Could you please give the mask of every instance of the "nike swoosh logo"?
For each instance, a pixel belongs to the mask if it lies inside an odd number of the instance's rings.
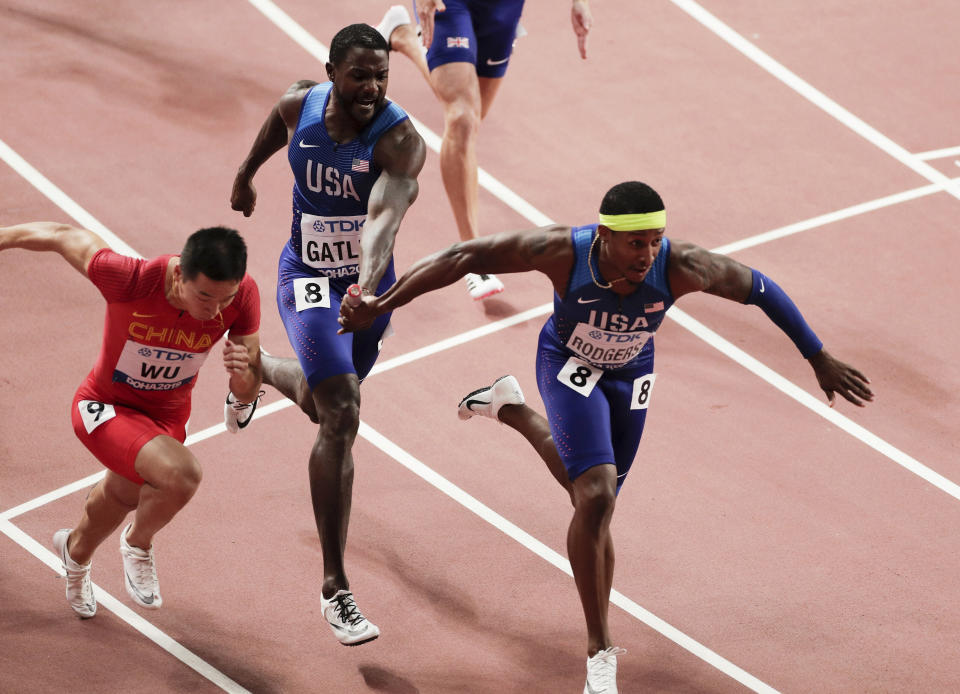
[[[602,692],[607,691],[605,687],[604,690],[597,690],[592,687],[589,682],[586,683],[587,687],[587,690],[588,694],[602,694]]]
[[[499,65],[506,63],[509,59],[509,57],[507,58],[503,58],[505,59],[495,61],[488,58],[485,63],[490,66],[494,66]]]
[[[129,586],[140,598],[144,603],[151,604],[154,602],[154,597],[153,593],[148,596],[143,594],[136,586],[127,574],[125,572],[125,577]]]
[[[474,411],[473,406],[474,404],[485,405],[489,405],[492,401],[473,400],[469,400],[465,403],[468,410]]]
[[[583,297],[579,297],[577,301],[580,304],[587,304],[595,302],[600,300],[600,298],[588,299],[584,299]]]
[[[762,276],[760,279],[760,293],[764,293],[765,289],[765,288]]]
[[[322,147],[322,145],[308,144],[306,144],[302,138],[299,143],[299,147],[304,148],[317,148]]]
[[[137,312],[133,312],[132,316],[142,318],[150,318],[155,317],[159,314],[144,314]]]

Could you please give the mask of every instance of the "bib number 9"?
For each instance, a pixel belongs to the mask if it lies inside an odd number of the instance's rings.
[[[95,401],[85,400],[80,400],[78,404],[79,413],[88,434],[92,433],[97,427],[116,416],[115,410],[113,405]]]

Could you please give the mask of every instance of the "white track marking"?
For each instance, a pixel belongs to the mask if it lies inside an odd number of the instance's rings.
[[[960,186],[938,171],[841,106],[751,43],[693,0],[670,0],[677,6],[744,55],[812,103],[889,155],[956,198],[960,198]]]
[[[756,235],[712,249],[714,253],[728,254],[831,223],[936,193],[941,192],[943,187],[935,184],[925,186],[846,208]],[[960,182],[960,178],[955,178],[953,182]]]
[[[0,140],[0,157],[18,173],[73,219],[82,227],[95,232],[117,252],[126,255],[136,257],[142,257],[71,198],[19,155],[2,140]]]
[[[98,604],[112,612],[143,635],[202,676],[225,691],[234,694],[250,694],[249,691],[173,639],[102,588],[94,584],[95,593]],[[64,576],[60,560],[53,552],[47,549],[8,520],[0,520],[0,531],[56,572],[60,577]],[[64,604],[64,611],[69,610],[68,606]]]
[[[960,146],[957,147],[947,148],[929,151],[915,154],[917,158],[925,161],[951,157],[952,156],[960,155]]]

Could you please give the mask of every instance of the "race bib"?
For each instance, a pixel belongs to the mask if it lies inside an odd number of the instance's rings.
[[[603,374],[602,370],[592,365],[586,363],[574,357],[570,357],[556,377],[559,382],[584,396],[588,397]]]
[[[637,356],[653,333],[644,331],[623,332],[607,331],[582,322],[577,324],[566,344],[567,348],[584,360],[601,368],[614,368],[626,365]]]
[[[87,400],[80,400],[78,404],[79,413],[87,433],[90,434],[100,425],[116,416],[115,410],[113,405],[95,401]]]
[[[322,274],[331,277],[340,277],[357,273],[360,254],[360,238],[366,215],[334,217],[322,217],[302,212],[300,224],[302,261],[310,267],[320,270]]]
[[[207,356],[207,352],[198,353],[166,348],[156,348],[128,340],[124,345],[113,374],[113,381],[126,384],[138,390],[157,391],[173,390],[190,382],[196,375]]]
[[[647,409],[651,398],[653,385],[657,374],[651,373],[635,379],[633,386],[633,390],[630,409]]]
[[[292,284],[296,302],[296,312],[314,308],[330,308],[329,277],[304,277],[295,279]]]

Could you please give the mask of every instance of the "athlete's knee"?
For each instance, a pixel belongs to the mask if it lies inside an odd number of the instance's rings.
[[[171,501],[183,504],[190,500],[197,490],[202,479],[202,468],[194,456],[187,450],[184,454],[171,458],[151,467],[147,481],[152,486],[161,491]]]
[[[603,469],[608,466],[601,466],[589,470],[576,479],[573,484],[572,496],[574,505],[578,513],[584,514],[597,522],[609,520],[615,506],[616,498],[615,473],[609,474]]]
[[[109,476],[91,490],[86,499],[84,507],[87,515],[92,516],[104,503],[115,508],[120,508],[129,512],[137,508],[140,486],[115,474],[111,477]]]
[[[325,438],[354,438],[359,425],[360,394],[356,378],[338,378],[335,383],[332,379],[317,386],[312,393],[312,399],[317,415],[317,421]]]
[[[477,135],[481,120],[480,113],[471,103],[459,100],[447,105],[445,115],[445,132],[450,138],[460,141],[465,141]]]

